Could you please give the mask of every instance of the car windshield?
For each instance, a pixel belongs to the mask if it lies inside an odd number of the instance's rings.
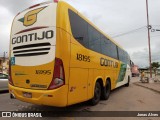
[[[8,79],[8,75],[6,74],[0,73],[0,79]]]

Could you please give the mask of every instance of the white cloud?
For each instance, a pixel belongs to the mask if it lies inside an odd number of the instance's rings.
[[[114,0],[98,0],[100,1],[88,0],[86,1],[82,0],[78,2],[76,0],[72,1],[73,0],[66,0],[70,3],[101,29],[107,34],[113,36],[133,30],[147,25],[146,12],[146,1],[144,0],[120,0],[122,1],[117,0],[113,1]],[[127,50],[129,54],[130,54],[133,61],[140,66],[149,66],[148,47],[148,39],[147,28],[145,27],[144,28],[123,36],[117,37],[114,38],[114,40]],[[151,2],[149,2],[149,8],[150,24],[153,25],[160,25],[159,21],[160,21],[160,14],[159,16],[160,11],[159,6],[160,2],[159,0],[155,0]],[[156,46],[159,42],[160,36],[160,32],[151,32],[151,36],[156,36],[151,38],[152,61],[160,61],[160,57],[157,56],[159,56],[158,51],[160,51],[160,47]],[[152,26],[155,28],[158,26]],[[160,26],[158,27],[160,30]]]
[[[112,37],[113,36],[133,30],[146,25],[147,20],[146,19],[146,5],[145,0],[98,0],[100,1],[94,0],[65,0],[78,10],[91,21],[99,28]],[[0,26],[1,30],[0,34],[1,36],[0,53],[8,50],[10,27],[14,16],[20,11],[21,11],[30,6],[41,2],[47,1],[49,0],[38,0],[34,1],[18,0],[1,0],[0,3],[0,11],[1,9],[0,15],[3,19],[0,20]],[[148,66],[148,45],[147,30],[148,29],[144,28],[134,32],[120,37],[116,37],[113,39],[117,42],[127,50],[130,54],[133,61],[140,66]],[[160,17],[159,12],[160,14],[159,4],[160,6],[160,0],[153,0],[155,1],[148,0],[149,2],[149,10],[150,24],[153,25],[159,25],[159,26],[153,26],[154,29],[160,29]],[[151,41],[152,55],[153,61],[160,61],[159,52],[160,54],[160,46],[159,48],[160,43],[159,38],[160,40],[160,32],[151,32],[151,36],[155,36],[156,37],[151,37]]]
[[[2,6],[0,6],[1,12],[0,11],[0,16],[3,16],[1,20],[0,21],[1,24],[0,25],[1,30],[0,34],[1,38],[0,43],[1,41],[0,48],[0,55],[5,51],[7,51],[8,53],[9,45],[10,33],[10,29],[13,17],[14,17],[10,12],[9,10]]]

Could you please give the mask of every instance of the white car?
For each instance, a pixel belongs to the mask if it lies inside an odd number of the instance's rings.
[[[6,90],[8,90],[8,75],[6,74],[0,73],[0,92]]]

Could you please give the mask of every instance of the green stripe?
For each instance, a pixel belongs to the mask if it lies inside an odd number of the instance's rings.
[[[117,81],[116,80],[117,83],[123,81],[126,73],[127,65],[128,64],[122,63],[120,69],[119,75]]]

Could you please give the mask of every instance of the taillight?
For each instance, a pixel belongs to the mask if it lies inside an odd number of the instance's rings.
[[[52,80],[48,88],[49,90],[57,88],[65,84],[65,77],[63,63],[61,59],[57,58],[55,58],[54,71]]]
[[[8,81],[9,79],[9,84],[14,85],[12,80],[11,69],[11,61],[9,59],[9,76]]]

